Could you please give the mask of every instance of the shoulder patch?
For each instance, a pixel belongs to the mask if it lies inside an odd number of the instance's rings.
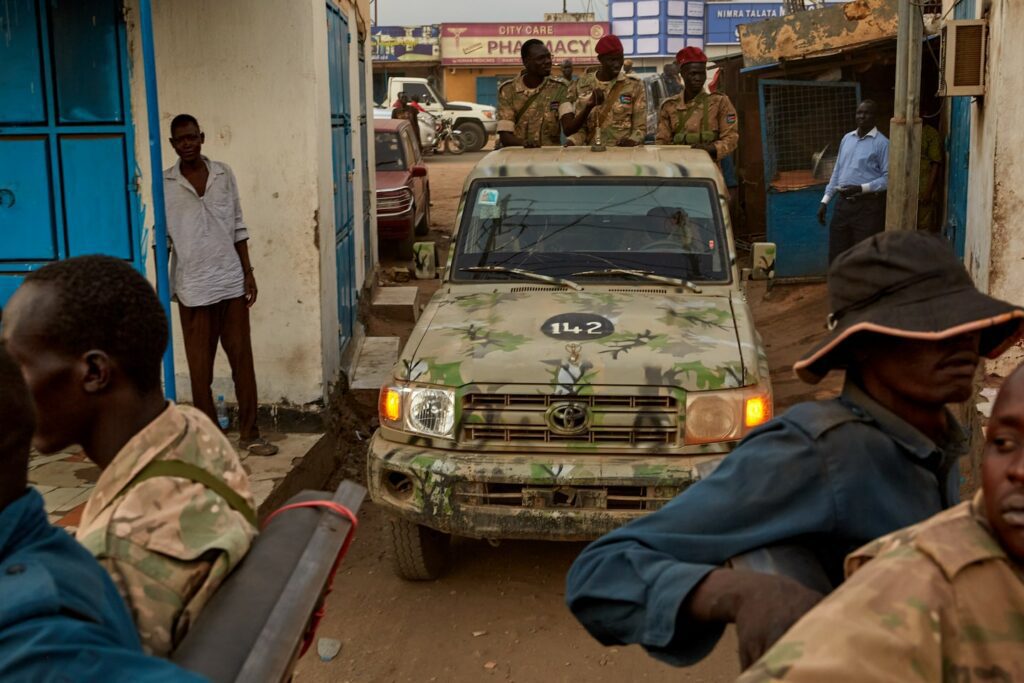
[[[735,113],[727,113],[725,119],[727,124],[735,124],[737,120],[737,117]]]

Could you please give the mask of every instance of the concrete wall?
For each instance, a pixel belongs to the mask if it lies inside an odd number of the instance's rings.
[[[986,96],[974,104],[970,158],[968,214],[965,254],[965,262],[980,288],[999,298],[1024,306],[1024,223],[1019,219],[1024,211],[1024,162],[1019,155],[1024,146],[1024,130],[1018,125],[1024,115],[1024,44],[1019,38],[1024,34],[1024,4],[1014,0],[978,1],[978,16],[987,16],[990,23],[987,86]],[[989,371],[1004,375],[1024,361],[1024,350],[1018,346],[990,365]]]
[[[243,210],[250,232],[249,247],[260,296],[250,315],[260,403],[303,405],[323,398],[328,383],[336,378],[339,364],[333,230],[332,177],[329,126],[325,4],[318,0],[297,0],[254,4],[245,0],[176,0],[153,2],[153,21],[164,167],[170,167],[177,159],[167,140],[170,119],[184,111],[197,117],[206,135],[205,155],[231,165],[238,180]],[[132,67],[132,95],[142,193],[146,208],[147,266],[153,272],[151,243],[152,219],[145,92],[137,26],[137,5],[128,3]],[[177,314],[173,321],[178,399],[188,401],[191,395]],[[229,368],[221,351],[215,370],[214,392],[234,401]],[[355,174],[356,226],[361,226],[362,202],[362,173]],[[358,45],[355,16],[351,17],[353,56]],[[359,130],[355,130],[353,149],[360,169]],[[358,100],[358,78],[352,79],[352,98]],[[356,14],[351,2],[342,2],[344,11]],[[356,59],[351,59],[351,75],[358,76]],[[358,229],[357,253],[365,248]],[[361,255],[357,283],[363,279]],[[359,104],[352,108],[358,123]],[[359,1],[367,18],[366,0]]]

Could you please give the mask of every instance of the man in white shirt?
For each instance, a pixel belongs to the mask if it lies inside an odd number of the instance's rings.
[[[239,413],[240,446],[257,455],[273,455],[279,450],[260,436],[257,424],[257,391],[250,335],[249,310],[257,299],[257,288],[247,248],[248,232],[243,219],[235,176],[226,164],[210,160],[201,154],[204,137],[197,120],[192,115],[180,114],[172,120],[170,141],[180,160],[163,174],[168,231],[173,247],[171,270],[172,288],[177,299],[190,375],[194,405],[217,423],[217,416],[211,390],[215,355],[218,342],[223,346],[231,367]]]
[[[829,264],[841,253],[885,228],[886,195],[888,176],[889,141],[876,127],[878,108],[873,100],[863,100],[856,110],[857,129],[846,134],[841,141],[835,166],[817,212],[818,221],[825,226],[827,206],[835,196],[839,198],[829,227]]]

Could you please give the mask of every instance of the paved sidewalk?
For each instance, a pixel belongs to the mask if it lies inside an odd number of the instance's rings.
[[[29,465],[29,481],[44,497],[46,511],[51,522],[73,533],[79,523],[87,500],[100,474],[99,468],[89,461],[78,448],[51,455],[32,454]],[[249,477],[257,509],[263,503],[319,440],[324,435],[316,433],[302,433],[284,434],[264,433],[265,437],[280,448],[279,454],[267,457],[255,456],[237,448]],[[238,442],[238,433],[229,433],[228,437],[234,445]]]

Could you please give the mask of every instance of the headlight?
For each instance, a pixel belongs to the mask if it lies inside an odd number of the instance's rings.
[[[685,444],[699,444],[741,440],[750,430],[772,419],[772,398],[770,392],[760,387],[755,386],[742,389],[710,392],[692,392],[687,394],[685,420]]]
[[[437,437],[451,438],[455,423],[455,393],[451,390],[427,387],[405,386],[392,386],[382,387],[379,399],[379,416],[381,424],[393,429],[414,432]]]
[[[483,113],[485,117],[489,119],[493,119],[494,117],[494,112],[490,111],[484,111]]]
[[[412,430],[435,436],[450,436],[454,424],[454,399],[453,392],[439,389],[424,389],[414,388],[410,393],[407,421]]]

